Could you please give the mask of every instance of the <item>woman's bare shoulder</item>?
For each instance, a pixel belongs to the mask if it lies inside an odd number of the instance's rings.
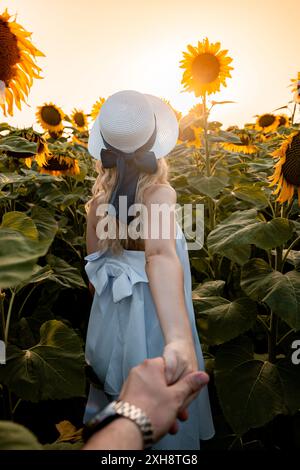
[[[144,200],[145,204],[150,203],[169,203],[171,204],[176,203],[176,197],[177,197],[175,189],[171,185],[167,184],[154,184],[145,189],[144,194]]]

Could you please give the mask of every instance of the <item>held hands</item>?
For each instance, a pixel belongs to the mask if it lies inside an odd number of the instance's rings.
[[[181,339],[176,339],[166,344],[163,355],[165,362],[165,372],[166,380],[168,385],[175,383],[179,379],[183,377],[187,374],[198,370],[198,363],[195,351],[193,340]]]
[[[167,433],[175,434],[178,430],[177,418],[182,421],[186,420],[188,416],[186,409],[191,402],[198,394],[203,387],[208,383],[209,379],[208,375],[204,372],[197,371],[186,375],[174,384],[169,386],[166,384],[164,359],[160,358],[146,360],[138,366],[131,369],[129,376],[123,387],[119,399],[127,401],[142,409],[150,419],[153,427],[155,441],[159,440],[161,437]]]

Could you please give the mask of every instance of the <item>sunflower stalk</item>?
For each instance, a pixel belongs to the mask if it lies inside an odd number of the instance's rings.
[[[6,385],[2,384],[2,388],[3,410],[3,419],[11,420],[13,415],[12,410],[12,404],[11,393],[9,389]],[[4,303],[5,293],[0,288],[0,299],[1,321],[1,339],[5,341],[5,345],[7,345],[7,336],[8,334],[7,325],[9,325],[9,319],[8,315],[6,320],[5,318]],[[9,307],[9,313],[12,309],[13,299],[11,297]]]
[[[0,302],[1,320],[1,339],[3,340],[5,336],[5,322],[4,305],[5,294],[0,288]]]
[[[4,337],[5,343],[7,346],[8,341],[9,331],[10,322],[13,309],[13,306],[16,293],[14,290],[10,290],[11,292],[11,296],[10,300],[9,305],[7,316],[5,324],[5,332]]]
[[[202,102],[204,111],[203,119],[204,125],[204,133],[205,153],[206,158],[205,162],[206,174],[207,177],[211,176],[210,159],[210,151],[208,137],[208,124],[209,110],[207,109],[206,94],[204,94],[202,98]]]
[[[203,116],[204,130],[204,134],[203,139],[204,137],[205,160],[205,172],[207,177],[211,177],[210,151],[208,135],[208,124],[209,110],[207,109],[207,105],[206,94],[203,94],[202,99],[203,110],[204,110]],[[209,225],[210,232],[214,229],[215,224],[214,207],[214,203],[211,197],[207,197],[208,203]]]
[[[293,114],[292,112],[291,122],[292,127],[294,123],[295,116],[297,105],[297,103],[294,103]]]
[[[270,363],[275,363],[276,359],[277,339],[278,325],[278,316],[273,312],[271,312],[270,323],[270,329],[268,337],[268,359]],[[275,265],[275,270],[282,272],[283,261],[282,256],[283,251],[283,247],[281,246],[276,248]]]

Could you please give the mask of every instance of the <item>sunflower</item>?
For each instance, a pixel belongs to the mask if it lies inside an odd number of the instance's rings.
[[[30,157],[25,158],[25,163],[28,168],[31,168],[32,161],[36,161],[36,162],[40,168],[44,164],[45,164],[49,155],[49,151],[46,140],[42,136],[31,129],[21,131],[20,136],[28,140],[29,142],[33,142],[37,144],[37,150],[36,154]]]
[[[278,128],[280,120],[280,117],[270,113],[259,115],[256,122],[256,127],[255,125],[256,130],[262,131],[265,133],[269,133],[274,131]]]
[[[74,109],[71,115],[71,122],[74,128],[75,127],[78,131],[82,132],[86,131],[88,126],[88,122],[87,115],[81,110]]]
[[[101,108],[105,101],[105,98],[100,97],[93,106],[91,112],[90,116],[91,116],[92,121],[96,120],[97,117],[99,113]]]
[[[290,86],[292,87],[292,92],[294,92],[298,91],[300,94],[300,72],[298,72],[297,77],[298,78],[292,79],[291,78],[291,82]]]
[[[188,147],[193,147],[198,148],[202,147],[202,142],[201,137],[203,132],[203,128],[201,127],[197,127],[193,125],[188,126],[183,128],[180,128],[179,133],[178,144],[185,144],[187,148]]]
[[[233,68],[229,65],[233,60],[225,54],[229,51],[225,50],[220,50],[221,44],[218,42],[212,45],[206,37],[202,42],[198,42],[198,46],[194,47],[190,45],[187,46],[188,52],[183,52],[184,59],[179,63],[181,63],[180,67],[185,69],[183,74],[182,83],[187,91],[194,92],[196,97],[214,93],[220,90],[220,86],[223,85],[226,87],[226,78],[231,78],[230,72]]]
[[[269,179],[271,180],[270,186],[273,186],[277,184],[277,188],[274,192],[274,194],[280,193],[277,199],[278,202],[282,203],[293,200],[294,190],[297,189],[298,193],[298,202],[300,206],[300,132],[294,132],[288,137],[284,141],[280,148],[273,152],[273,157],[279,157],[279,161],[275,165],[275,170],[273,174]]]
[[[88,143],[81,139],[83,138],[80,138],[80,139],[74,135],[72,137],[72,141],[75,145],[76,144],[80,145],[86,148],[88,147]],[[87,139],[87,136],[86,137]]]
[[[280,115],[279,116],[279,123],[278,127],[282,126],[287,127],[289,127],[290,123],[290,120],[288,116],[284,114]]]
[[[65,175],[67,176],[72,175],[76,175],[80,173],[80,170],[77,159],[63,155],[57,155],[50,153],[48,157],[46,162],[41,166],[40,172],[50,174],[54,176]]]
[[[44,54],[35,47],[31,41],[31,33],[28,32],[11,17],[6,9],[0,16],[0,90],[1,98],[0,105],[5,115],[13,115],[13,106],[16,105],[19,110],[21,109],[21,102],[25,102],[33,82],[33,78],[39,79],[41,70],[36,64],[35,60],[37,56],[44,56]]]
[[[60,130],[55,132],[53,131],[48,131],[47,135],[46,133],[46,137],[47,139],[51,138],[55,140],[56,140],[62,137],[63,133],[63,128]]]
[[[299,91],[296,91],[293,96],[293,101],[298,104],[300,104],[300,88]]]
[[[9,157],[13,157],[15,159],[22,159],[27,167],[31,169],[32,161],[36,161],[40,167],[46,162],[49,152],[48,148],[47,143],[44,138],[40,134],[36,132],[31,128],[27,129],[17,130],[10,135],[15,137],[20,138],[34,144],[38,144],[36,146],[32,146],[32,152],[22,152],[22,150],[18,151],[6,150],[5,152]]]
[[[237,135],[242,143],[238,143],[226,142],[221,145],[224,149],[230,152],[234,152],[248,154],[253,154],[257,152],[257,147],[253,144],[253,140],[251,139],[250,135],[245,132],[240,132],[242,133],[237,133]]]
[[[204,113],[204,109],[203,105],[199,103],[195,105],[190,109],[188,114],[196,119],[203,118]]]
[[[36,113],[37,122],[40,124],[43,129],[49,132],[53,132],[60,133],[63,129],[63,124],[62,122],[65,116],[62,110],[57,106],[52,103],[45,104],[39,107]]]

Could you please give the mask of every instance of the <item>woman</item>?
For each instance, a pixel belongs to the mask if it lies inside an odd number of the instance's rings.
[[[94,413],[118,396],[131,368],[148,358],[164,356],[166,380],[169,385],[188,373],[205,367],[196,328],[191,293],[191,274],[185,238],[175,218],[176,191],[169,185],[167,164],[164,158],[176,144],[178,133],[178,124],[172,109],[160,99],[133,91],[121,91],[109,97],[102,107],[91,131],[89,142],[89,152],[97,160],[96,167],[99,174],[93,188],[93,196],[87,205],[87,259],[86,271],[95,291],[87,335],[86,358],[103,385],[103,390],[91,386],[84,421],[88,421]],[[167,435],[152,447],[155,449],[179,449],[191,450],[199,448],[199,439],[209,439],[214,434],[207,389],[189,406],[189,419],[181,425],[179,432],[175,435]],[[140,209],[140,232],[130,229],[139,226],[133,216],[124,211],[120,202],[126,196],[128,209],[133,203],[144,204]],[[161,218],[155,211],[162,204],[168,209]],[[170,231],[166,237],[166,227]]]

